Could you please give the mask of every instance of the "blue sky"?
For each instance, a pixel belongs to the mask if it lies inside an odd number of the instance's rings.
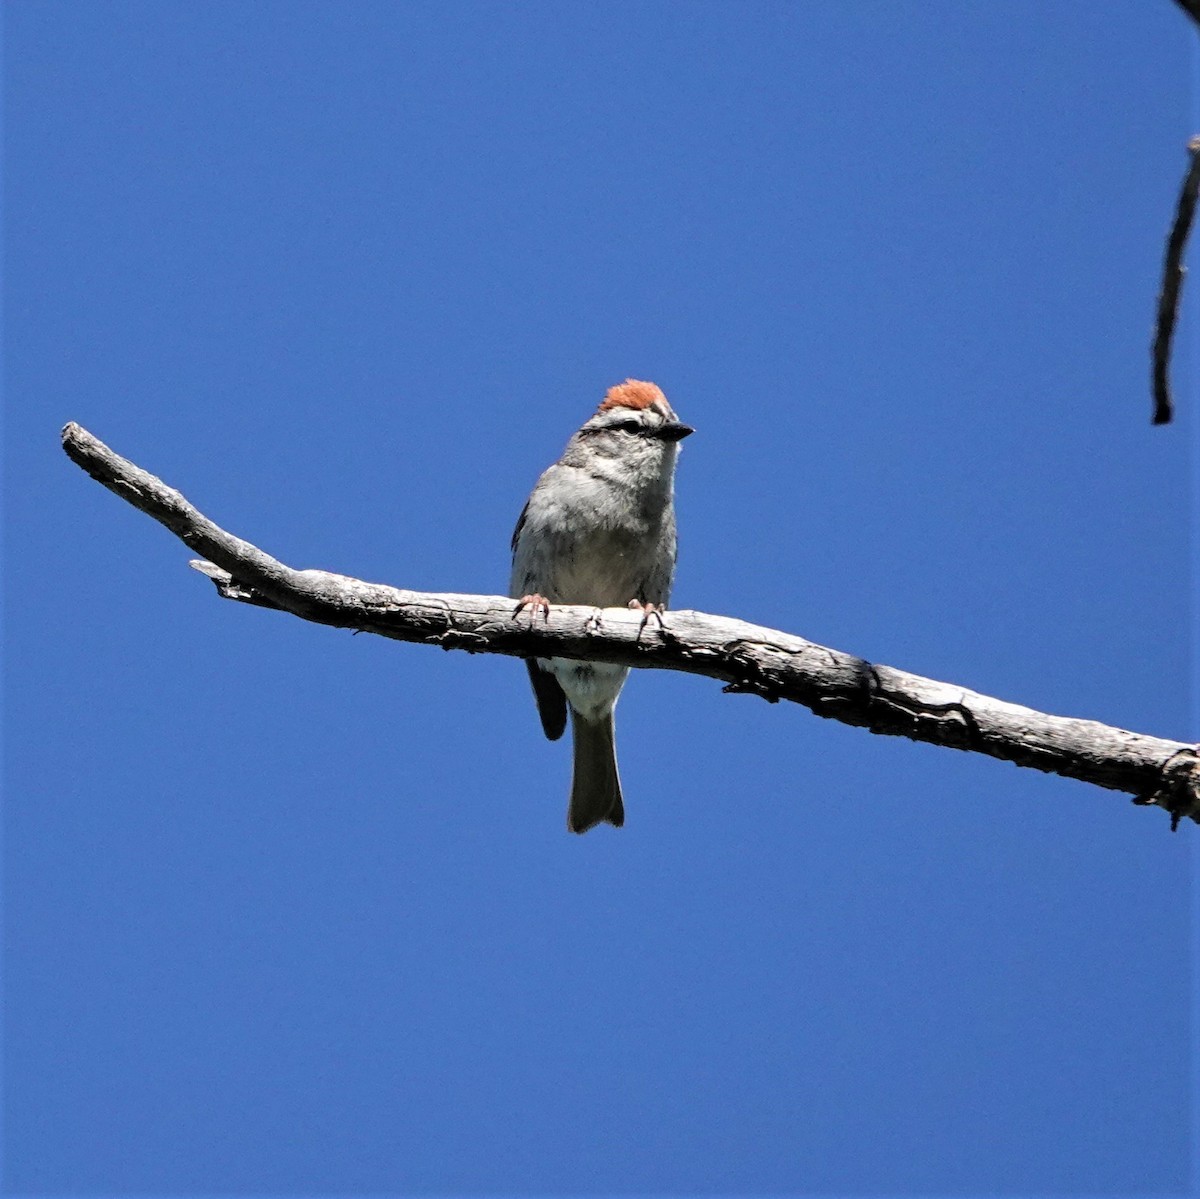
[[[219,601],[178,541],[90,481],[60,454],[57,430],[72,418],[179,489],[215,520],[287,561],[419,589],[500,592],[511,529],[531,485],[610,385],[630,375],[657,381],[696,432],[680,459],[677,607],[729,614],[1034,707],[1177,738],[1197,735],[1190,699],[1194,320],[1180,345],[1180,423],[1150,428],[1147,349],[1162,245],[1195,116],[1188,94],[1190,29],[1171,3],[794,3],[338,4],[14,3],[6,7],[5,806],[4,1187],[9,1194],[1182,1194],[1195,1187],[1194,893],[1188,883],[1200,831],[1081,784],[844,727],[678,674],[634,674],[617,713],[628,825],[573,839],[564,830],[569,752],[543,740],[520,664],[394,644]]]

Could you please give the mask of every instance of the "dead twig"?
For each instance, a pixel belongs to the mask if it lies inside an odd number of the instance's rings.
[[[1152,351],[1152,382],[1154,405],[1152,423],[1156,425],[1170,423],[1174,414],[1169,375],[1172,346],[1186,268],[1182,261],[1195,212],[1200,181],[1200,137],[1193,137],[1188,145],[1189,165],[1180,190],[1175,219],[1167,241]],[[1181,6],[1200,21],[1200,2],[1190,3],[1178,0]]]
[[[1176,0],[1177,6],[1195,22],[1200,26],[1200,0]]]

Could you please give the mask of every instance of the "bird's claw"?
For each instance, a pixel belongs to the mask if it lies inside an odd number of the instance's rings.
[[[663,614],[665,609],[662,605],[651,603],[645,603],[637,599],[631,599],[628,606],[631,610],[640,611],[642,615],[641,625],[639,631],[644,630],[651,618],[657,619],[660,629],[665,629]]]
[[[544,620],[548,622],[550,607],[549,601],[538,593],[522,596],[513,611],[512,618],[514,619],[527,607],[531,609],[530,618],[531,625],[540,609],[543,614]]]

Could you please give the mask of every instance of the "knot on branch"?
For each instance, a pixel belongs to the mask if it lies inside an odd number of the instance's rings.
[[[268,599],[255,589],[209,561],[200,559],[193,559],[187,564],[193,569],[209,578],[213,583],[219,595],[225,598],[249,604],[279,610],[279,605]]]
[[[1158,786],[1151,792],[1135,796],[1133,803],[1140,806],[1160,806],[1170,814],[1172,832],[1177,829],[1182,819],[1187,817],[1200,824],[1200,745],[1176,751],[1163,765]]]

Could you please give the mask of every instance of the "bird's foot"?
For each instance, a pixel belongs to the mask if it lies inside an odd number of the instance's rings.
[[[629,601],[628,607],[633,610],[642,612],[642,618],[639,632],[645,629],[651,618],[657,619],[660,629],[665,628],[663,616],[664,606],[653,603],[645,603],[635,598]]]
[[[550,607],[549,601],[538,593],[522,596],[513,611],[511,618],[515,619],[524,608],[530,608],[530,623],[532,624],[539,609],[543,614],[544,620],[548,622]]]

